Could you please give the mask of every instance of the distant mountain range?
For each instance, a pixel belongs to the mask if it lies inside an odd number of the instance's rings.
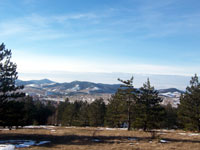
[[[120,88],[120,84],[105,84],[89,82],[81,81],[75,81],[68,83],[58,83],[47,79],[43,79],[41,80],[33,80],[27,81],[17,80],[16,83],[18,85],[24,85],[24,87],[23,91],[27,94],[34,97],[36,99],[43,100],[60,101],[64,101],[67,97],[72,101],[78,100],[91,102],[99,98],[103,98],[106,102],[111,96],[113,94],[117,91],[118,88]],[[169,102],[173,107],[177,107],[180,102],[180,97],[183,92],[184,94],[184,92],[178,89],[174,88],[169,88],[167,89],[160,89],[158,90],[159,94],[159,96],[163,98],[163,102],[160,104],[167,105]]]
[[[18,85],[24,85],[25,87],[25,89],[24,90],[31,95],[34,94],[34,90],[36,94],[38,90],[39,91],[41,91],[38,93],[43,93],[43,95],[69,95],[88,94],[114,94],[120,86],[120,84],[105,84],[89,82],[81,81],[75,81],[68,83],[59,83],[52,81],[48,79],[43,79],[41,80],[33,80],[27,81],[17,80],[16,83]],[[178,93],[182,93],[184,92],[175,88],[169,88],[167,89],[162,89],[158,90],[160,94],[165,93],[172,93],[176,92]]]
[[[58,83],[47,79],[44,79],[40,80],[33,80],[27,81],[17,80],[16,83],[18,85],[24,85],[25,87],[25,89],[24,90],[31,95],[35,92],[36,94],[39,89],[40,91],[41,92],[45,94],[43,95],[68,95],[87,94],[105,94],[103,93],[111,94],[115,93],[120,86],[120,84],[106,84],[96,83],[81,81],[75,81],[68,83]]]
[[[176,92],[180,93],[184,93],[184,91],[174,88],[169,88],[167,89],[160,89],[158,90],[160,94],[161,93],[166,93],[171,92],[172,93]]]

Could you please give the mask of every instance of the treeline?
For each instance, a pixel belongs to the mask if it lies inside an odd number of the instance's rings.
[[[53,122],[51,121],[47,120],[52,118],[51,117],[55,112],[56,107],[55,106],[53,103],[54,102],[47,101],[49,102],[38,101],[40,100],[34,101],[33,101],[32,97],[26,96],[26,97],[16,99],[18,100],[8,101],[6,104],[3,108],[3,110],[2,110],[4,114],[1,115],[0,126],[7,127],[11,129],[14,125],[17,129],[19,126],[32,125],[43,125]]]
[[[173,108],[169,103],[167,106],[161,106],[160,103],[163,100],[158,96],[158,92],[150,85],[149,79],[140,89],[135,89],[132,84],[133,78],[127,81],[123,81],[124,84],[122,86],[108,101],[108,104],[105,104],[103,99],[97,99],[91,103],[80,101],[75,101],[74,103],[70,103],[69,100],[60,103],[58,107],[58,124],[65,126],[91,126],[95,127],[99,126],[103,126],[120,128],[125,127],[129,129],[129,130],[134,129],[143,129],[144,131],[148,131],[152,129],[160,128],[177,129],[183,126],[179,125],[177,114],[177,108]]]
[[[180,103],[176,109],[169,104],[165,106],[161,104],[162,98],[158,96],[158,93],[150,83],[149,78],[145,84],[144,82],[143,87],[138,89],[134,88],[133,83],[133,77],[129,80],[125,81],[119,79],[122,83],[121,87],[108,101],[107,106],[102,99],[98,99],[89,104],[89,103],[80,101],[76,101],[73,103],[71,103],[67,100],[59,104],[57,108],[57,123],[66,126],[101,126],[116,127],[118,128],[123,127],[127,127],[129,130],[134,129],[143,129],[144,131],[148,131],[152,129],[164,128],[167,129],[182,129],[196,131],[200,131],[200,83],[197,75],[195,73],[195,76],[191,78],[190,85],[186,89],[185,93],[181,95],[180,99]]]
[[[79,101],[72,103],[67,100],[58,104],[54,102],[42,101],[36,101],[31,98],[20,91],[24,88],[21,86],[16,86],[15,82],[17,79],[16,65],[11,60],[11,50],[5,49],[5,45],[1,43],[0,48],[0,126],[12,128],[12,126],[39,125],[43,125],[47,124],[67,126],[90,126],[127,127],[128,130],[135,129],[143,129],[144,131],[148,131],[152,129],[165,128],[183,129],[200,131],[200,85],[199,80],[196,74],[190,81],[190,86],[187,87],[185,93],[181,95],[180,102],[177,108],[173,108],[170,104],[166,106],[161,106],[162,99],[158,95],[158,93],[150,83],[149,78],[147,81],[141,88],[137,89],[133,87],[133,77],[129,80],[119,80],[122,84],[120,89],[108,100],[108,104],[104,103],[103,99],[98,99],[90,103]]]

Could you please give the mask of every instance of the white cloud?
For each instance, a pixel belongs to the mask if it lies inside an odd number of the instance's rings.
[[[62,22],[62,23],[69,20],[73,20],[84,19],[93,19],[97,17],[97,15],[93,13],[80,13],[76,14],[65,15],[61,15],[53,16],[52,19],[56,20],[54,21]]]

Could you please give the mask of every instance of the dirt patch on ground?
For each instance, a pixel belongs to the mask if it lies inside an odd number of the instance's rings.
[[[22,140],[45,141],[49,141],[51,142],[46,144],[37,146],[37,145],[32,146],[22,149],[27,150],[31,150],[29,149],[36,150],[40,149],[49,150],[56,150],[60,149],[65,150],[90,150],[88,149],[97,150],[101,150],[99,149],[108,150],[125,150],[123,149],[130,150],[200,150],[200,134],[198,133],[185,132],[180,130],[174,131],[176,130],[159,130],[155,131],[156,133],[156,139],[151,139],[151,133],[140,131],[127,131],[119,129],[103,128],[91,128],[87,127],[83,128],[75,127],[54,127],[50,127],[34,128],[26,128],[14,130],[8,131],[10,130],[0,130],[0,141],[7,140]]]

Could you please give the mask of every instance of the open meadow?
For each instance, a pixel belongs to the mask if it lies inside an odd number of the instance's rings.
[[[130,150],[200,150],[200,133],[195,133],[178,130],[157,130],[156,133],[157,137],[154,139],[151,138],[151,134],[147,132],[139,131],[127,131],[122,129],[106,128],[98,128],[84,127],[86,128],[78,127],[65,127],[43,126],[29,127],[31,126],[20,129],[16,129],[10,130],[0,129],[0,141],[17,140],[31,140],[39,142],[40,141],[49,141],[51,142],[41,145],[34,145],[29,147],[21,148],[17,148],[15,149],[32,150],[41,150],[39,149],[48,150],[59,150],[57,149],[66,150],[125,150],[123,149]]]

